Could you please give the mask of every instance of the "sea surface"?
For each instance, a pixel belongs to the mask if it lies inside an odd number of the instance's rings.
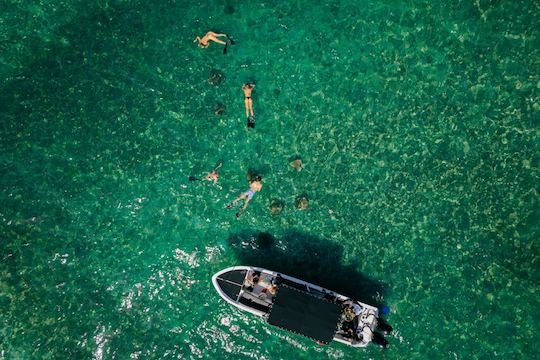
[[[533,0],[379,1],[352,0],[222,1],[94,1],[4,0],[0,8],[0,359],[540,359],[540,178],[540,4]],[[335,342],[325,346],[274,327],[223,302],[212,286],[211,276],[223,268],[239,264],[261,266],[293,275],[390,310],[385,319],[394,327],[386,351],[373,345],[358,350]],[[263,176],[263,186],[240,219],[224,206],[248,187],[247,173]],[[228,33],[235,41],[224,56],[221,44],[199,49],[192,39],[210,30]],[[257,83],[253,95],[256,127],[247,129],[241,85],[249,81]],[[202,177],[221,161],[219,186],[189,178]],[[285,205],[280,215],[270,214],[270,204],[275,198]],[[302,212],[295,207],[299,197],[307,197],[310,206]],[[289,162],[301,158],[304,168],[298,172]],[[215,73],[222,74],[220,84],[207,81]]]

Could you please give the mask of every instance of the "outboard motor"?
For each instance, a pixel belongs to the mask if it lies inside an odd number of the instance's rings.
[[[391,326],[387,323],[382,318],[378,318],[378,320],[377,329],[381,330],[384,334],[385,335],[386,335],[390,334],[393,330],[392,326]]]
[[[392,326],[391,326],[380,316],[377,320],[377,325],[376,329],[382,331],[384,335],[390,334],[393,330]],[[373,337],[373,342],[379,346],[383,348],[387,348],[389,344],[382,334],[378,333],[379,332],[374,332]],[[390,313],[390,308],[384,305],[381,310],[381,315],[386,315]]]
[[[384,336],[377,332],[374,332],[373,335],[372,341],[377,345],[383,348],[387,348],[389,344],[387,340],[384,337]]]

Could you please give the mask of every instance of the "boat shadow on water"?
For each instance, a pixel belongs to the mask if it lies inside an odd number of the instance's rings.
[[[332,290],[365,303],[371,304],[380,308],[384,304],[380,302],[384,297],[386,286],[382,283],[369,278],[358,271],[362,265],[360,261],[355,261],[344,264],[343,259],[344,248],[340,245],[308,234],[297,232],[288,232],[280,240],[266,232],[245,231],[232,234],[228,237],[228,242],[239,261],[237,265],[247,265],[265,268],[292,276]]]

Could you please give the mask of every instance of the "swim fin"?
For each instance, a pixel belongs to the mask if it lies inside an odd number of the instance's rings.
[[[226,35],[228,40],[230,41],[231,45],[235,45],[235,42],[232,38],[227,35]]]
[[[201,179],[191,176],[189,176],[189,181],[201,181]]]
[[[223,54],[227,54],[227,50],[228,44],[225,44],[224,51],[223,49]]]
[[[248,128],[254,128],[255,126],[255,120],[253,116],[249,116],[247,119],[247,124]]]

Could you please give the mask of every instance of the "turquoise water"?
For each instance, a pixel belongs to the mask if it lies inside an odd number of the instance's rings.
[[[0,5],[0,161],[1,167],[0,358],[11,359],[354,359],[539,359],[539,173],[539,7],[534,1],[459,1],[451,3],[381,1],[251,1],[202,3],[183,1],[100,1],[91,6],[82,1],[45,2],[7,1]],[[336,343],[324,347],[271,326],[220,301],[209,280],[215,271],[237,264],[264,265],[391,309],[386,319],[395,329],[388,349],[355,349]],[[224,206],[247,187],[246,172],[262,174],[265,184],[239,220]],[[211,29],[230,33],[237,42],[225,56],[218,44],[200,50],[191,40]],[[246,129],[241,84],[255,80],[254,105],[257,128]],[[219,189],[206,183],[188,181],[188,176],[202,176],[221,160]],[[268,207],[274,198],[286,204],[281,215],[271,215]],[[219,86],[206,81],[214,68],[227,76]],[[309,208],[298,212],[294,203],[299,195],[309,198]],[[299,156],[305,167],[298,173],[288,163]],[[217,102],[227,107],[220,117],[213,113]]]

